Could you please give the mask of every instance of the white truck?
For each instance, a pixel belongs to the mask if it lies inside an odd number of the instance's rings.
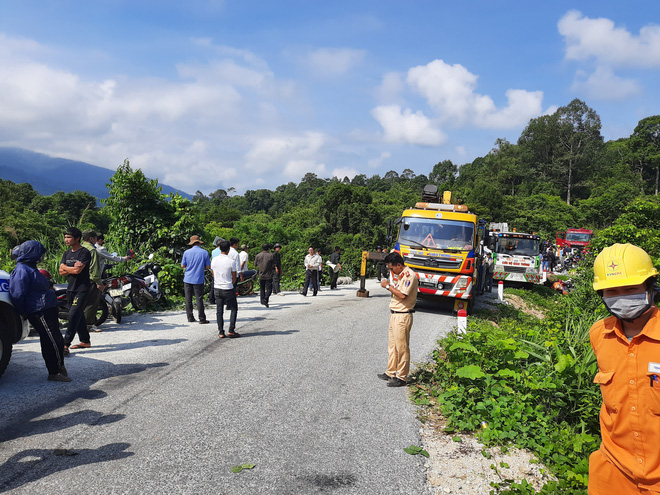
[[[29,332],[29,326],[27,321],[23,322],[11,303],[9,295],[9,282],[10,274],[3,270],[0,270],[0,376],[4,373],[9,363],[13,345],[26,337]]]
[[[543,271],[539,248],[540,244],[539,235],[514,232],[491,232],[489,244],[493,252],[494,266],[493,280],[512,282],[543,284],[547,278],[547,273]]]

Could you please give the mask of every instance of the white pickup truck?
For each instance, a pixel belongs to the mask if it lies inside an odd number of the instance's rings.
[[[0,376],[4,373],[9,363],[12,351],[12,346],[27,336],[29,332],[29,328],[27,321],[23,322],[15,310],[11,302],[9,295],[9,282],[10,274],[3,270],[0,270]]]

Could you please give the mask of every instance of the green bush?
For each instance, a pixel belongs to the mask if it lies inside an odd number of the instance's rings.
[[[597,371],[597,363],[589,342],[589,330],[594,321],[604,315],[602,305],[590,286],[589,263],[585,262],[576,290],[568,296],[546,294],[552,300],[543,304],[549,312],[545,319],[540,320],[507,307],[496,323],[483,318],[472,317],[466,335],[452,334],[441,340],[430,365],[418,371],[416,386],[412,387],[413,398],[420,404],[436,404],[446,419],[448,432],[462,431],[475,432],[486,445],[513,445],[532,450],[557,478],[557,482],[547,483],[542,493],[586,493],[589,454],[598,448],[600,440],[598,417],[601,401],[599,389],[591,382]],[[501,493],[532,493],[528,484],[504,483],[495,487]],[[530,293],[519,289],[516,294],[537,305],[543,289],[536,288]]]

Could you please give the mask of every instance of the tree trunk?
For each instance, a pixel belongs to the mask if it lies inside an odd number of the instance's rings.
[[[571,159],[569,162],[568,172],[567,191],[567,205],[571,204],[571,198],[572,176],[572,172],[573,164]]]
[[[659,165],[656,169],[655,189],[655,194],[657,197],[658,193],[658,187],[660,172],[660,167]]]

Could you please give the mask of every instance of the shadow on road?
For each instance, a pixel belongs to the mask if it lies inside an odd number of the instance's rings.
[[[90,388],[93,383],[107,378],[131,375],[143,372],[151,368],[167,367],[167,363],[140,364],[122,364],[116,365],[107,363],[104,367],[95,367],[95,375],[86,376],[86,380],[76,380],[64,386],[71,387],[66,394],[59,395],[43,396],[43,401],[31,408],[20,412],[22,414],[10,418],[6,415],[0,419],[0,443],[15,439],[43,433],[49,433],[69,428],[78,424],[86,424],[92,426],[115,422],[124,418],[123,414],[114,414],[108,415],[92,410],[86,410],[45,419],[37,419],[61,408],[79,399],[93,400],[106,397],[108,393]],[[10,401],[16,401],[20,400],[21,389],[17,389],[12,399],[10,390],[3,390],[3,400]]]
[[[4,464],[0,465],[0,471],[4,479],[0,485],[0,492],[6,492],[17,488],[23,485],[46,477],[52,474],[83,465],[104,462],[121,459],[134,455],[134,453],[125,451],[131,446],[127,443],[113,443],[94,449],[65,450],[61,449],[29,449],[16,454],[8,459]]]
[[[265,330],[260,331],[250,332],[240,332],[241,338],[246,337],[258,337],[263,336],[284,335],[288,335],[296,333],[299,333],[299,330],[287,330],[283,331]],[[223,339],[226,340],[232,340],[230,339]]]
[[[116,351],[130,349],[134,349],[146,347],[154,347],[168,345],[178,344],[187,340],[187,339],[179,338],[181,339],[163,339],[145,340],[137,342],[131,342],[112,344],[94,345],[90,348],[82,350],[71,350],[71,356],[82,355],[82,354],[87,355],[102,352]]]

